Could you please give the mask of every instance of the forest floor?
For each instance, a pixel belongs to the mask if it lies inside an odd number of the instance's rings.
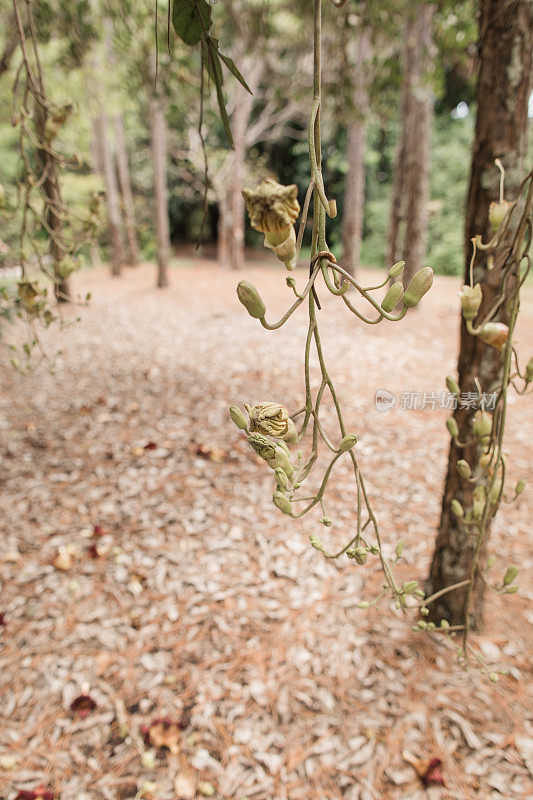
[[[301,362],[307,324],[303,307],[280,332],[268,333],[237,303],[235,283],[245,276],[257,285],[273,319],[287,307],[290,297],[282,270],[255,263],[239,275],[202,260],[179,263],[167,291],[153,289],[154,266],[143,265],[114,280],[102,269],[78,275],[74,289],[94,295],[88,308],[63,310],[66,318],[82,317],[65,330],[50,329],[43,338],[49,354],[61,348],[54,375],[42,367],[25,378],[10,368],[6,350],[0,356],[0,796],[12,800],[19,790],[42,784],[63,800],[150,798],[173,800],[212,796],[217,800],[480,800],[533,798],[533,705],[531,701],[532,588],[531,489],[501,511],[492,529],[497,581],[508,564],[520,564],[519,595],[487,598],[485,632],[473,640],[492,668],[507,670],[498,683],[456,664],[454,648],[437,635],[412,632],[413,615],[394,612],[387,602],[363,611],[356,604],[375,596],[382,585],[376,557],[363,568],[350,561],[328,562],[308,544],[310,532],[339,545],[349,533],[350,511],[334,501],[348,487],[349,471],[342,460],[333,481],[332,528],[321,527],[318,512],[293,522],[272,506],[272,472],[254,455],[228,417],[228,405],[275,399],[293,409],[303,404]],[[446,409],[402,409],[402,392],[441,393],[446,374],[454,372],[458,342],[458,279],[439,278],[419,309],[398,325],[362,326],[320,287],[323,346],[346,413],[347,428],[358,434],[357,452],[390,554],[400,538],[407,543],[400,579],[425,579],[434,542],[447,455]],[[533,406],[530,398],[511,397],[508,442],[510,487],[522,476],[532,485]],[[518,336],[523,363],[530,357],[533,338],[533,288],[528,286]],[[438,757],[446,786],[424,788],[416,772]],[[380,387],[394,393],[398,402],[387,412],[377,411],[374,397]],[[88,693],[98,705],[85,716],[69,708],[76,697]],[[172,723],[153,724],[145,745],[145,726],[167,717]]]

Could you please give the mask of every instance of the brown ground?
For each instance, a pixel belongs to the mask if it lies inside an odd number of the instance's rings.
[[[154,267],[141,267],[114,281],[101,271],[80,275],[76,288],[94,292],[79,324],[46,335],[48,351],[62,347],[55,376],[41,370],[26,378],[14,372],[2,352],[0,399],[0,611],[6,614],[0,633],[0,797],[11,800],[19,790],[45,783],[64,800],[141,797],[144,782],[156,780],[155,799],[193,798],[196,778],[215,786],[215,798],[242,800],[378,800],[533,798],[533,710],[528,689],[530,662],[531,493],[502,511],[494,527],[493,548],[498,554],[497,576],[510,562],[522,565],[519,596],[488,599],[486,632],[476,643],[491,663],[509,672],[495,685],[476,672],[464,673],[441,638],[412,633],[409,620],[383,604],[366,612],[355,604],[374,595],[381,585],[375,558],[362,569],[351,561],[327,562],[307,544],[310,532],[340,544],[350,523],[347,508],[327,508],[337,524],[328,531],[317,523],[318,513],[292,522],[271,505],[272,473],[253,456],[226,415],[229,404],[276,398],[293,408],[302,404],[301,359],[306,328],[304,308],[278,333],[266,333],[235,299],[236,275],[205,262],[179,264],[168,292],[153,289]],[[447,451],[446,410],[375,410],[375,390],[440,392],[455,362],[458,322],[457,280],[440,278],[421,308],[399,324],[364,328],[321,288],[325,308],[320,314],[326,352],[351,429],[361,437],[357,447],[386,542],[407,541],[405,577],[424,579],[432,549]],[[512,398],[508,441],[510,481],[533,478],[530,456],[533,418],[531,398]],[[141,726],[159,717],[181,718],[187,709],[175,754],[157,750],[154,767],[142,756]],[[259,287],[273,319],[289,304],[281,269],[253,266],[245,274]],[[447,788],[423,788],[409,759],[440,757]],[[528,289],[519,336],[522,355],[528,359],[533,329],[533,291]],[[98,708],[82,721],[69,710],[70,703],[87,687]],[[73,565],[63,571],[52,565],[61,547],[71,548]],[[88,555],[94,525],[104,528],[96,560]],[[349,475],[341,461],[333,490],[343,490]]]

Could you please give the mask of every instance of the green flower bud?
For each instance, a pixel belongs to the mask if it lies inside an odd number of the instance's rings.
[[[458,438],[459,436],[459,430],[456,421],[453,417],[449,417],[446,422],[446,426],[449,432],[453,439]]]
[[[473,506],[472,510],[474,519],[478,520],[481,519],[484,510],[485,502],[485,490],[483,486],[477,486],[474,490],[473,497]]]
[[[446,385],[450,393],[457,396],[460,394],[460,389],[457,381],[450,375],[446,377]]]
[[[290,481],[291,480],[294,472],[294,468],[287,453],[284,448],[277,444],[274,449],[274,458],[267,458],[267,462],[272,469],[281,468],[286,474]]]
[[[361,602],[357,604],[357,607],[361,609],[365,609],[369,607],[370,605],[371,604],[367,601],[361,601]]]
[[[502,480],[501,476],[497,476],[489,492],[489,500],[492,505],[496,505],[499,500],[502,488]]]
[[[484,410],[479,410],[474,414],[473,428],[473,432],[476,437],[482,439],[491,435],[492,429],[492,415]]]
[[[511,205],[508,201],[503,200],[499,202],[491,202],[489,208],[489,221],[493,234],[497,232],[502,224]]]
[[[450,627],[450,623],[445,619],[441,619],[440,623],[440,627],[443,629],[446,629]]]
[[[402,297],[404,292],[404,288],[402,283],[399,281],[392,284],[381,303],[381,308],[388,313],[392,312]]]
[[[519,572],[519,568],[515,566],[511,566],[507,568],[505,575],[503,579],[503,585],[508,586],[514,581],[517,576]]]
[[[506,593],[511,594],[513,594],[517,592],[519,587],[517,585],[513,585],[508,587],[507,586]]]
[[[515,491],[517,495],[520,495],[524,490],[526,485],[524,480],[520,479],[517,483],[516,486]]]
[[[284,490],[288,489],[289,481],[286,473],[281,467],[277,467],[274,471],[275,478],[278,488]]]
[[[496,559],[495,556],[491,555],[492,556],[489,556],[486,563],[487,563],[487,567],[490,568],[496,563]]]
[[[492,682],[498,682],[499,680],[499,675],[495,672],[490,672],[489,674],[489,678],[491,681]]]
[[[339,449],[341,452],[345,452],[351,449],[356,444],[357,440],[357,436],[354,434],[348,434],[344,436],[339,445]]]
[[[526,383],[530,383],[533,382],[533,355],[529,360],[526,366],[525,371],[525,375]]]
[[[355,558],[356,562],[360,565],[364,565],[366,562],[368,557],[368,553],[364,547],[356,547],[355,550]]]
[[[292,504],[287,496],[283,493],[279,491],[275,491],[273,495],[273,501],[276,506],[285,514],[290,515],[292,512]]]
[[[466,480],[471,477],[471,470],[470,466],[466,460],[460,459],[457,463],[456,467],[459,474],[462,478]]]
[[[435,627],[435,623],[431,622],[429,622],[428,625],[428,630],[434,630],[436,626]]]
[[[405,265],[405,261],[399,261],[390,268],[388,274],[390,278],[395,278],[399,276],[403,272]]]
[[[397,558],[400,558],[402,555],[405,547],[405,543],[401,540],[396,546],[395,552]]]
[[[451,502],[451,506],[450,506],[452,511],[457,518],[462,518],[464,515],[464,510],[461,504],[458,500],[454,499]]]
[[[247,440],[257,454],[262,458],[268,461],[276,458],[276,445],[261,434],[257,433],[252,433],[248,436]]]
[[[413,277],[403,297],[403,303],[406,308],[411,308],[417,305],[431,287],[433,282],[433,270],[429,267],[425,267],[418,271]]]
[[[418,628],[423,630],[427,629],[428,625],[428,623],[424,620],[420,620],[418,623]]]
[[[420,610],[420,614],[423,616],[428,616],[429,614],[429,609],[426,607],[421,607]]]
[[[404,594],[412,594],[418,587],[418,582],[413,580],[414,581],[404,582],[401,588],[401,592]]]
[[[292,276],[287,276],[286,279],[286,283],[289,288],[294,289],[296,285],[295,280]]]
[[[329,527],[332,525],[332,519],[326,516],[324,516],[320,521],[324,526]]]
[[[261,319],[265,317],[266,311],[265,305],[255,287],[249,282],[244,280],[239,282],[237,289],[237,294],[240,301],[246,308],[249,314],[254,318]]]
[[[346,554],[349,559],[354,559],[356,554],[354,549],[352,548],[350,548],[346,550]]]
[[[459,295],[461,303],[462,313],[465,320],[473,320],[477,315],[482,299],[482,290],[480,284],[476,284],[473,288],[468,285],[464,285]]]
[[[318,549],[316,550],[322,551],[324,550],[324,546],[321,540],[315,535],[310,535],[310,542],[313,548]]]
[[[242,430],[246,430],[248,423],[246,417],[240,408],[236,406],[232,406],[229,408],[229,412],[231,419],[238,428]]]
[[[375,545],[371,545],[369,549],[369,550],[373,555],[377,555],[380,553],[380,549],[379,546]]]

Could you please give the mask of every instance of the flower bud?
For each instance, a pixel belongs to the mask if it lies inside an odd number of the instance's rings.
[[[346,551],[346,554],[349,559],[354,559],[356,554],[355,551],[356,550],[352,548],[348,548]]]
[[[507,569],[503,579],[503,585],[506,586],[510,585],[514,581],[517,576],[519,572],[518,567],[514,566],[509,566]]]
[[[295,284],[295,279],[291,276],[287,276],[286,279],[286,283],[289,288],[295,289],[296,283]]]
[[[237,289],[237,294],[240,301],[246,308],[249,314],[254,318],[261,319],[265,317],[266,311],[265,305],[255,287],[249,282],[244,280],[239,282]]]
[[[517,482],[515,490],[516,495],[520,495],[524,490],[526,485],[524,480],[522,479],[521,479]]]
[[[248,436],[247,440],[257,454],[262,458],[268,461],[276,458],[276,445],[270,441],[264,436],[258,433],[252,433]]]
[[[418,587],[418,582],[414,580],[407,582],[403,583],[402,587],[401,588],[401,592],[404,594],[410,594],[415,591]]]
[[[533,382],[533,355],[529,360],[526,366],[525,371],[525,375],[526,383],[530,383]]]
[[[311,536],[310,534],[310,542],[313,548],[318,549],[316,550],[322,551],[324,550],[324,546],[322,542],[316,535],[312,534]]]
[[[366,563],[368,556],[366,549],[363,547],[356,547],[355,550],[355,558],[356,562],[360,565],[364,565]]]
[[[472,510],[474,519],[478,520],[482,517],[485,505],[485,490],[483,486],[478,486],[474,489],[473,498],[473,506]]]
[[[353,448],[357,441],[357,436],[354,434],[348,434],[344,436],[339,445],[340,452],[345,452]]]
[[[450,506],[452,511],[457,518],[462,518],[464,515],[464,510],[461,504],[458,500],[454,499],[453,499]]]
[[[514,585],[507,587],[506,592],[507,593],[513,594],[517,592],[519,587],[517,585]]]
[[[440,624],[440,628],[445,629],[446,629],[450,627],[450,623],[445,619],[441,619]]]
[[[390,269],[388,273],[389,277],[393,279],[399,276],[403,272],[405,265],[405,261],[402,260],[393,265]]]
[[[426,267],[419,270],[413,277],[403,297],[403,303],[406,308],[411,308],[417,305],[431,287],[433,282],[433,271],[430,267]]]
[[[388,313],[392,312],[402,297],[404,292],[404,288],[402,283],[399,281],[392,284],[381,303],[381,308]]]
[[[460,394],[460,388],[457,381],[450,375],[446,377],[446,385],[450,393],[457,396]]]
[[[238,428],[242,430],[246,430],[248,423],[246,417],[240,408],[236,406],[232,406],[229,408],[229,412],[231,419]]]
[[[499,202],[491,202],[489,208],[489,222],[493,233],[497,232],[503,222],[511,204],[510,202],[503,200]]]
[[[478,335],[480,339],[496,349],[502,351],[504,348],[507,341],[509,330],[508,326],[499,322],[490,322],[485,324]]]
[[[287,409],[279,403],[269,402],[265,402],[254,405],[251,409],[248,405],[246,407],[250,417],[250,427],[251,431],[257,431],[265,435],[269,435],[293,443],[296,441],[298,435],[295,424],[289,416]]]
[[[472,320],[477,316],[482,299],[482,291],[481,286],[478,282],[473,288],[467,285],[464,285],[459,295],[461,303],[462,313],[465,320]]]
[[[279,490],[285,490],[288,488],[289,482],[286,472],[280,467],[275,467],[274,474],[277,485]]]
[[[491,435],[492,429],[492,415],[484,410],[477,410],[474,416],[473,427],[473,432],[476,437],[482,439],[483,439]]]
[[[279,491],[275,491],[273,495],[273,501],[276,506],[285,514],[291,515],[292,511],[292,504],[288,497],[283,493]]]
[[[450,434],[454,439],[459,437],[459,430],[456,421],[453,417],[449,417],[446,422],[446,426]]]
[[[401,540],[396,546],[395,551],[396,557],[399,558],[402,556],[405,547],[405,543]]]
[[[324,516],[320,521],[323,525],[327,527],[331,527],[332,523],[332,519],[330,517]]]
[[[466,480],[471,477],[471,470],[470,466],[466,460],[460,459],[457,463],[456,467],[459,474],[462,478]]]
[[[285,449],[278,444],[274,448],[274,457],[266,459],[268,464],[272,469],[281,468],[286,474],[289,480],[292,480],[294,468],[290,460],[290,458]]]
[[[502,478],[499,474],[496,478],[489,492],[489,500],[492,505],[496,505],[499,501],[502,489]]]

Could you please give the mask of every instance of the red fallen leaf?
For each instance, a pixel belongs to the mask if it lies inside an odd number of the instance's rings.
[[[441,758],[433,757],[429,762],[425,771],[420,776],[421,781],[425,787],[436,785],[444,786],[446,785],[440,768],[442,764]]]
[[[107,532],[101,525],[97,524],[95,524],[93,528],[93,535],[96,536],[103,536],[107,534]]]
[[[55,797],[54,792],[45,789],[44,785],[40,785],[32,790],[20,790],[15,799],[16,800],[54,800]]]
[[[0,626],[4,626],[7,624],[6,621],[6,617],[5,612],[1,612],[3,613],[0,613]]]
[[[87,549],[87,553],[91,559],[98,559],[100,556],[97,545],[95,544],[91,544]]]
[[[97,704],[93,698],[88,695],[80,695],[74,699],[70,706],[70,710],[74,712],[79,717],[83,719],[87,717],[90,713],[96,709]]]
[[[175,754],[179,752],[179,743],[181,739],[181,730],[180,721],[174,721],[168,717],[155,719],[148,725],[141,725],[141,731],[146,745],[154,747],[166,747],[171,753]]]
[[[158,449],[157,448],[158,445],[155,442],[151,441],[148,442],[148,443],[144,445],[144,450],[146,451]]]

